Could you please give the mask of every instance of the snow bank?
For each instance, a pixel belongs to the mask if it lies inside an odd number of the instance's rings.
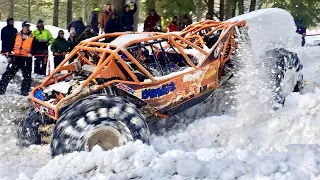
[[[182,150],[169,151],[164,154],[157,153],[152,147],[144,145],[138,142],[128,144],[122,148],[107,152],[96,149],[91,153],[84,152],[71,154],[67,157],[57,157],[55,161],[51,161],[34,175],[34,179],[118,179],[191,179],[219,179],[223,180],[236,179],[241,179],[245,180],[262,178],[269,179],[310,179],[318,177],[320,158],[319,145],[291,145],[287,147],[287,152],[272,151],[268,154],[261,156],[246,150],[240,150],[236,153],[222,152],[218,149],[201,149],[195,152],[186,152]]]
[[[252,41],[253,48],[256,54],[260,55],[268,49],[276,47],[287,47],[285,48],[299,47],[301,44],[301,36],[295,33],[296,27],[292,15],[288,12],[282,9],[274,8],[270,8],[264,9],[259,10],[249,13],[238,16],[234,18],[229,19],[228,21],[242,20],[247,20],[247,24],[249,28],[249,34]]]

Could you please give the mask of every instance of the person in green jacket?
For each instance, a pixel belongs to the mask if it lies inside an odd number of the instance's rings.
[[[50,31],[44,28],[44,25],[42,20],[38,20],[37,25],[37,29],[35,29],[32,33],[37,41],[37,48],[36,55],[44,55],[42,56],[36,56],[35,65],[34,69],[35,73],[42,75],[46,75],[47,57],[44,56],[48,56],[48,46],[52,44],[54,41],[54,39]]]
[[[64,38],[64,31],[60,30],[58,33],[58,37],[54,40],[54,42],[51,47],[51,51],[53,52],[54,58],[54,67],[56,68],[63,60],[68,51],[69,47],[68,41]]]

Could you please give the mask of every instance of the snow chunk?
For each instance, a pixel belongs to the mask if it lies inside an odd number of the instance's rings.
[[[307,94],[301,98],[300,102],[299,103],[299,108],[304,109],[310,109],[315,107],[319,104],[318,99],[318,98],[309,93]]]
[[[64,94],[67,94],[69,89],[71,86],[70,82],[60,81],[62,82],[59,82],[55,84],[49,86],[45,91],[46,92],[52,90],[56,90],[54,91],[60,92]]]
[[[119,47],[123,47],[129,42],[135,40],[137,40],[150,37],[152,35],[145,33],[141,34],[128,34],[122,35],[118,37],[109,43],[112,45],[118,46]]]

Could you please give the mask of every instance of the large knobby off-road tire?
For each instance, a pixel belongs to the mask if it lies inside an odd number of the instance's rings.
[[[290,51],[283,48],[278,48],[267,51],[263,57],[262,55],[263,62],[267,64],[268,66],[272,82],[272,89],[275,95],[275,103],[282,105],[284,105],[285,99],[290,93],[295,92],[300,92],[303,88],[303,77],[302,70],[303,66],[300,61],[296,53]]]
[[[92,95],[78,101],[65,110],[59,119],[55,127],[51,144],[51,148],[52,156],[56,156],[62,154],[70,153],[74,151],[91,151],[94,145],[98,145],[105,150],[124,145],[130,141],[140,140],[144,143],[149,144],[150,131],[144,117],[134,105],[128,101],[111,95],[101,94],[103,95]]]
[[[22,146],[27,146],[33,144],[40,144],[41,142],[41,137],[38,131],[39,127],[41,123],[41,117],[38,111],[33,108],[29,111],[29,112],[26,118],[21,120],[19,123],[18,128],[18,144]]]

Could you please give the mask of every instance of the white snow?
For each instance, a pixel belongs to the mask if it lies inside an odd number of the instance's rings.
[[[67,94],[69,89],[71,86],[70,82],[61,81],[61,82],[56,83],[49,86],[45,91],[56,90],[54,91],[60,92],[64,94]]]
[[[128,34],[122,35],[118,37],[109,43],[112,45],[118,46],[119,47],[123,47],[128,43],[133,40],[136,40],[150,37],[151,35],[147,33],[142,33],[144,34]]]
[[[253,48],[257,55],[261,55],[263,53],[268,49],[280,46],[289,48],[296,47],[300,46],[301,42],[301,36],[295,33],[296,29],[293,18],[287,11],[281,9],[275,8],[270,8],[266,9],[257,10],[257,11],[242,15],[236,17],[228,20],[229,21],[242,20],[247,20],[247,24],[249,27],[249,34],[251,39],[255,39],[252,42]]]
[[[18,88],[15,82],[10,84],[8,94],[0,97],[0,179],[10,180],[15,179],[25,180],[30,179],[151,179],[159,180],[179,179],[216,179],[223,180],[232,179],[247,180],[256,179],[271,180],[304,179],[302,180],[320,179],[320,78],[319,47],[294,47],[291,41],[281,40],[279,45],[287,47],[296,52],[304,66],[303,73],[307,83],[302,94],[292,93],[287,97],[285,106],[277,111],[268,112],[268,114],[260,114],[260,110],[265,110],[258,106],[246,111],[256,117],[261,117],[261,120],[242,120],[247,117],[244,113],[232,115],[212,116],[196,120],[188,125],[184,124],[187,120],[180,119],[182,123],[167,131],[159,130],[158,134],[153,134],[150,140],[152,146],[147,146],[139,141],[131,142],[124,146],[108,151],[103,151],[98,147],[94,147],[93,152],[76,152],[50,159],[50,153],[49,146],[33,146],[26,148],[16,146],[16,126],[13,121],[20,118],[25,114],[20,108],[28,104],[28,100],[16,95],[14,89]],[[296,36],[294,31],[289,28],[292,24],[290,16],[282,10],[272,9],[253,13],[245,16],[253,18],[247,22],[255,27],[254,21],[260,23],[267,29],[268,25],[277,24],[276,28],[270,28],[258,36],[259,31],[248,31],[252,39],[252,44],[262,46],[254,49],[258,55],[263,48],[262,42],[274,42],[273,35],[286,39]],[[278,24],[279,20],[270,21],[276,15],[280,15],[282,23]],[[253,85],[243,80],[243,87],[247,88]],[[242,103],[252,103],[251,96],[247,101]],[[79,120],[78,125],[83,126],[84,122]],[[198,113],[207,113],[202,111],[201,106]],[[252,93],[256,93],[252,87]],[[245,68],[253,68],[249,66]]]

